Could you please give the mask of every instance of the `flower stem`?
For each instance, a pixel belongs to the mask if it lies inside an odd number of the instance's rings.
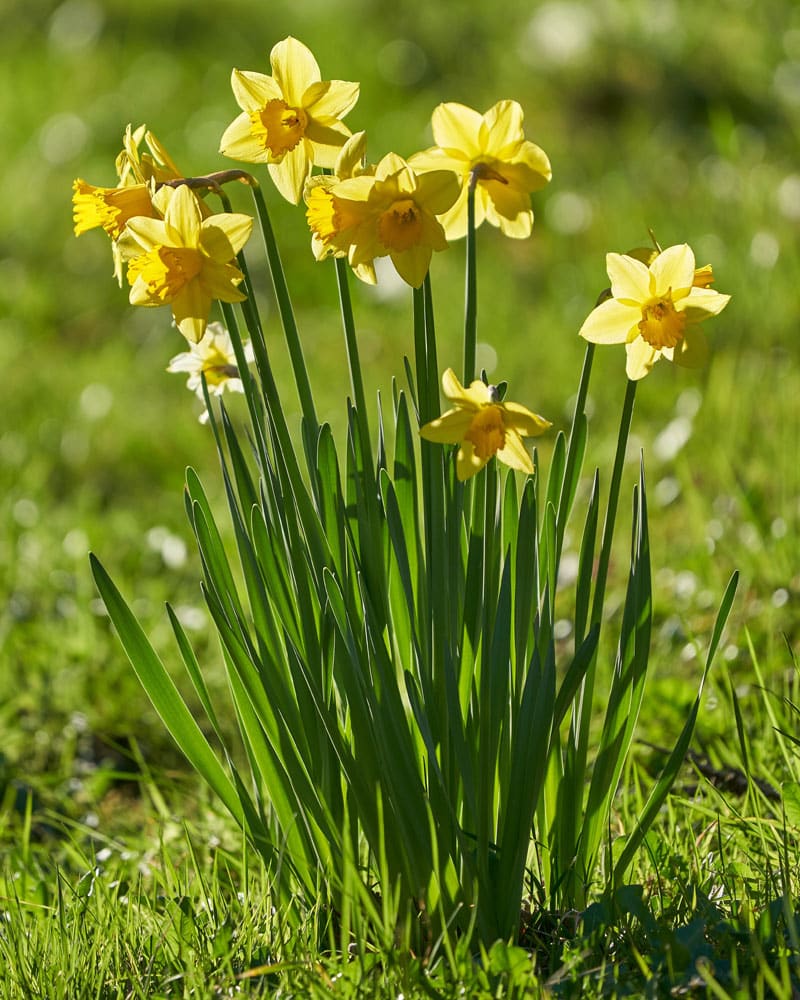
[[[335,263],[341,312],[343,324],[351,386],[361,440],[362,450],[365,457],[370,453],[370,434],[365,395],[353,313],[348,281],[348,268],[344,258],[336,258]]]
[[[468,191],[467,210],[466,275],[465,306],[464,355],[463,359],[464,369],[464,385],[468,386],[475,377],[477,330],[477,279],[476,256],[475,211],[475,176],[471,174]]]

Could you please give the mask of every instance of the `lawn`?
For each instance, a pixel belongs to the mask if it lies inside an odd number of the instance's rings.
[[[800,624],[800,379],[796,341],[800,206],[800,10],[787,0],[650,3],[569,0],[486,8],[463,2],[386,7],[350,0],[333,7],[233,0],[230,4],[13,0],[0,48],[5,193],[0,205],[0,353],[7,386],[0,438],[0,974],[3,997],[306,996],[795,996],[800,989],[797,831],[800,821],[796,654]],[[642,451],[646,464],[654,606],[650,662],[638,726],[609,819],[606,850],[585,906],[570,913],[538,895],[534,863],[519,939],[480,949],[463,938],[419,952],[394,939],[388,892],[382,921],[356,912],[349,927],[321,884],[316,898],[280,902],[275,877],[176,747],[132,671],[92,579],[88,552],[99,555],[199,719],[201,701],[184,676],[163,602],[168,601],[191,639],[215,703],[228,697],[224,657],[199,585],[203,570],[182,499],[187,465],[196,469],[224,526],[225,495],[210,428],[196,419],[202,407],[166,365],[184,347],[165,310],[132,309],[113,279],[108,242],[102,233],[73,236],[70,201],[73,178],[111,186],[124,127],[146,122],[189,176],[232,166],[217,151],[221,134],[238,111],[229,86],[231,67],[269,72],[269,49],[289,33],[312,48],[326,76],[360,81],[362,94],[347,124],[368,130],[370,159],[430,146],[430,112],[443,100],[483,109],[506,97],[521,102],[527,136],[548,151],[553,181],[532,197],[536,220],[531,240],[507,240],[485,225],[478,238],[478,365],[567,434],[585,345],[576,333],[606,285],[605,254],[645,245],[690,243],[731,303],[707,328],[712,358],[701,371],[661,363],[639,384],[621,491],[618,534],[609,573],[606,615],[611,621],[624,601],[631,503]],[[318,413],[345,442],[348,377],[332,262],[313,262],[305,219],[263,180],[282,254]],[[413,347],[410,289],[384,275],[376,289],[351,281],[367,400],[388,403]],[[717,607],[735,569],[740,581],[682,768],[621,887],[604,893],[604,884],[695,701]],[[594,466],[610,470],[625,383],[622,347],[597,349],[587,407],[590,448],[576,496],[586,504]],[[464,241],[432,261],[439,361],[459,368],[463,325]],[[301,406],[256,239],[248,255],[288,426],[298,445]],[[610,682],[612,657],[603,654],[596,687],[596,735]],[[561,569],[577,563],[582,524],[568,523]],[[240,762],[232,709],[217,722]],[[554,433],[536,442],[545,475],[553,459]],[[252,212],[246,190],[230,189],[234,211]],[[231,398],[233,422],[246,420],[244,400]],[[568,629],[572,610],[565,586],[560,627]]]

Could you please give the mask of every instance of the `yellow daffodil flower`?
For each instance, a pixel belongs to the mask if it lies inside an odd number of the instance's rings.
[[[467,233],[467,205],[469,185],[474,176],[475,190],[475,227],[480,226],[485,219],[509,237],[524,238],[531,234],[533,223],[529,194],[543,187],[552,177],[549,159],[540,147],[525,139],[523,128],[523,112],[517,101],[505,100],[497,103],[484,114],[457,103],[441,103],[432,114],[432,127],[436,145],[411,157],[409,162],[416,171],[448,169],[456,173],[461,183],[461,192],[456,202],[444,215],[442,219],[448,241],[460,238]]]
[[[209,394],[219,396],[225,391],[243,392],[243,386],[229,332],[220,322],[213,322],[208,325],[204,334],[200,341],[189,345],[189,350],[172,358],[167,368],[168,372],[178,373],[183,372],[188,373],[187,388],[203,400],[202,378],[204,374]],[[248,363],[253,361],[252,344],[248,340],[244,345],[245,356]],[[204,423],[208,420],[208,414],[205,410],[199,419]]]
[[[350,245],[349,234],[362,219],[361,205],[338,197],[332,190],[342,181],[356,176],[374,175],[375,167],[365,165],[366,133],[362,131],[351,136],[342,148],[337,158],[332,175],[313,175],[307,179],[303,195],[307,208],[306,217],[312,233],[312,250],[316,260],[323,260],[329,256],[347,257]],[[371,261],[357,266],[356,271],[361,280],[371,284],[376,284],[375,268]]]
[[[364,174],[344,180],[328,189],[334,211],[327,214],[321,212],[309,220],[317,237],[340,251],[347,249],[349,263],[361,278],[364,265],[372,265],[375,258],[389,256],[401,278],[414,287],[419,287],[427,274],[433,252],[445,250],[448,246],[442,225],[436,217],[447,210],[458,196],[458,180],[451,171],[432,171],[418,176],[401,157],[391,152],[381,160],[373,174]]]
[[[130,301],[133,305],[152,306],[171,305],[176,324],[187,340],[196,344],[203,338],[213,299],[234,303],[247,297],[237,288],[244,275],[233,262],[236,253],[244,246],[251,232],[253,221],[248,215],[231,213],[219,214],[203,218],[198,198],[186,184],[176,188],[162,187],[156,197],[163,196],[165,202],[163,219],[140,217],[130,219],[119,244],[128,264],[128,281],[131,286]]]
[[[115,278],[122,284],[122,260],[118,242],[129,219],[138,216],[157,218],[162,217],[153,201],[156,184],[182,176],[159,140],[142,125],[134,131],[128,124],[123,140],[123,149],[116,159],[116,167],[119,183],[115,188],[94,186],[79,178],[73,182],[73,214],[74,230],[76,237],[94,228],[103,228],[111,239]],[[149,152],[140,154],[139,147],[143,140]]]
[[[322,81],[318,64],[308,48],[291,36],[273,46],[270,57],[273,76],[234,69],[231,82],[236,100],[242,112],[226,129],[221,139],[220,152],[234,159],[252,163],[266,163],[273,180],[283,197],[296,205],[299,201],[312,165],[334,168],[338,151],[350,135],[350,130],[339,120],[357,103],[359,84],[342,81]]]
[[[627,352],[626,370],[629,379],[638,380],[646,376],[661,356],[687,367],[699,367],[707,360],[708,346],[704,335],[697,327],[698,323],[722,311],[731,298],[708,287],[713,279],[711,266],[695,269],[695,254],[687,244],[670,247],[655,255],[651,263],[646,264],[632,256],[613,253],[607,254],[607,269],[611,284],[611,296],[594,309],[581,328],[580,335],[590,342],[601,344],[625,343]]]
[[[442,378],[443,394],[455,406],[440,417],[424,425],[419,432],[425,440],[446,444],[459,444],[456,469],[458,479],[463,481],[478,473],[494,455],[511,468],[529,474],[533,474],[533,463],[521,438],[541,435],[551,426],[550,422],[517,403],[500,401],[496,387],[476,379],[467,389],[463,387],[452,369],[447,369]]]

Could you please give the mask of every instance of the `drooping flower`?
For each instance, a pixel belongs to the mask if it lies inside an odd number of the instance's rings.
[[[143,125],[134,130],[128,124],[123,140],[123,149],[116,159],[116,168],[119,184],[114,188],[94,186],[79,178],[73,182],[73,211],[74,233],[78,236],[94,228],[102,228],[111,239],[115,278],[122,284],[122,260],[118,245],[118,241],[129,219],[138,216],[160,218],[161,214],[154,200],[156,184],[182,177],[176,166],[156,137]],[[148,152],[140,153],[139,147],[143,140]]]
[[[197,343],[190,343],[189,350],[172,358],[167,368],[168,372],[188,372],[187,387],[203,400],[202,376],[204,375],[209,394],[219,396],[225,391],[244,392],[243,385],[230,335],[226,328],[219,322],[213,322],[208,325],[202,339]],[[253,362],[252,345],[248,340],[243,344],[247,362]],[[199,419],[203,422],[208,421],[208,414],[205,410]]]
[[[409,162],[416,171],[447,169],[456,172],[462,188],[457,201],[441,219],[449,241],[466,235],[468,190],[473,176],[475,185],[475,223],[476,229],[485,219],[509,237],[524,238],[531,234],[533,223],[530,193],[543,187],[552,177],[549,159],[540,147],[525,139],[523,128],[523,110],[517,102],[504,99],[483,114],[458,103],[441,103],[432,114],[432,128],[436,145],[411,157]]]
[[[351,133],[340,119],[349,112],[358,99],[359,84],[342,81],[322,81],[318,64],[309,49],[296,39],[289,37],[273,46],[270,56],[272,76],[234,69],[231,81],[236,100],[242,112],[226,129],[221,139],[220,152],[234,159],[252,163],[266,163],[273,180],[281,194],[292,203],[298,204],[312,165],[333,169],[339,150]]]
[[[347,251],[349,263],[361,278],[364,265],[371,265],[376,258],[390,256],[397,271],[408,284],[419,288],[427,274],[433,252],[445,250],[448,245],[443,228],[437,217],[451,206],[458,195],[458,180],[451,171],[433,171],[419,175],[397,154],[389,153],[380,161],[373,174],[363,174],[340,182],[328,189],[333,213],[326,215],[321,212],[309,220],[317,237],[336,251]]]
[[[694,253],[687,244],[670,247],[655,255],[649,265],[630,255],[611,253],[607,255],[607,269],[611,284],[611,297],[602,302],[592,311],[580,330],[580,335],[590,342],[602,344],[626,343],[627,356],[626,372],[630,380],[639,380],[647,374],[662,356],[686,367],[699,367],[706,361],[708,354],[707,340],[696,324],[722,311],[731,297],[708,287],[714,278],[710,265],[696,270]]]
[[[361,203],[353,203],[336,195],[333,191],[341,181],[354,177],[375,175],[375,167],[365,165],[366,133],[362,131],[352,135],[342,148],[337,158],[333,174],[321,174],[310,176],[306,181],[303,196],[307,206],[306,217],[312,233],[312,250],[316,260],[323,260],[329,256],[347,257],[350,246],[350,234],[363,218]],[[374,265],[370,262],[356,266],[357,275],[365,282],[375,284],[376,280]]]
[[[188,341],[198,343],[204,335],[213,299],[234,303],[247,297],[237,288],[244,276],[233,260],[250,236],[253,219],[245,214],[223,213],[203,218],[198,198],[186,184],[174,188],[160,188],[157,197],[165,195],[164,219],[137,217],[129,220],[119,245],[128,264],[128,281],[131,286],[130,301],[133,305],[154,306],[171,305],[176,324]]]
[[[512,468],[529,474],[533,473],[533,464],[522,438],[541,435],[551,426],[550,422],[517,403],[501,401],[497,388],[475,379],[467,389],[462,385],[452,369],[447,369],[442,378],[443,394],[454,406],[441,416],[420,428],[420,434],[425,440],[446,444],[459,444],[456,467],[458,480],[464,481],[479,472],[493,456]]]

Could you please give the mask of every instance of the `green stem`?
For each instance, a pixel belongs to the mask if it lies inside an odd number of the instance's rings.
[[[258,215],[279,312],[289,352],[303,415],[308,427],[315,429],[319,426],[314,405],[312,392],[286,280],[276,240],[260,185],[254,179],[250,185]]]
[[[365,460],[370,451],[370,434],[365,393],[364,388],[353,313],[348,281],[348,267],[344,258],[336,258],[335,263],[341,313],[343,323],[351,386],[361,441],[361,445]]]
[[[476,178],[471,174],[468,192],[467,211],[466,276],[465,303],[465,317],[463,370],[464,385],[468,386],[475,377],[477,333],[477,280],[475,214],[475,192]]]

